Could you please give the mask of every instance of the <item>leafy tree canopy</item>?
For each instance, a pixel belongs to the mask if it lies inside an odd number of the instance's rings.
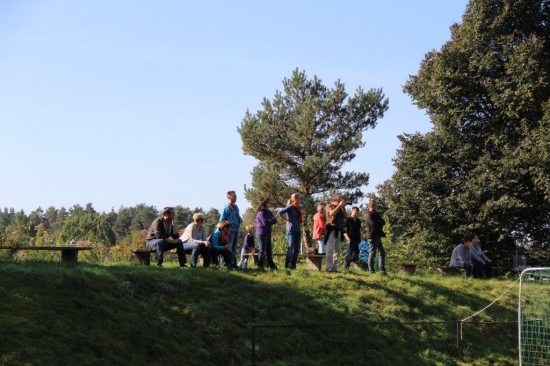
[[[379,187],[379,192],[388,208],[386,214],[394,226],[402,231],[411,244],[419,245],[423,256],[434,256],[440,261],[448,259],[452,246],[457,244],[459,236],[473,229],[479,231],[489,250],[509,260],[516,244],[523,244],[534,255],[544,247],[550,233],[550,137],[548,133],[550,125],[550,0],[470,0],[461,24],[451,25],[451,38],[440,50],[427,53],[417,74],[410,77],[404,88],[419,108],[425,109],[435,128],[429,133],[398,136],[402,144],[394,160],[396,171],[390,180]]]

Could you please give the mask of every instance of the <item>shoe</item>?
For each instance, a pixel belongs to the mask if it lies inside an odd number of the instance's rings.
[[[159,268],[162,268],[163,267],[162,264],[157,264],[158,269]]]
[[[180,269],[190,268],[187,266],[187,264],[180,266]]]
[[[375,271],[370,271],[371,276],[372,275],[375,274]]]
[[[386,271],[382,271],[381,274],[383,276],[387,276],[387,272]]]

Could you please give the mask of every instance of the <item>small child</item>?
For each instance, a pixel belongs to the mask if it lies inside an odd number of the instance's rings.
[[[246,268],[247,266],[247,262],[248,258],[243,254],[247,253],[251,253],[254,252],[254,237],[255,227],[252,225],[248,225],[244,228],[247,233],[244,238],[241,254],[240,260],[238,266],[238,267],[242,268]]]

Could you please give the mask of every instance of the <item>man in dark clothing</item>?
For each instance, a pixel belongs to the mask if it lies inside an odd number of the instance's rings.
[[[374,265],[374,261],[377,251],[379,251],[379,267],[382,274],[386,275],[385,262],[385,251],[381,239],[387,235],[383,232],[383,227],[386,223],[377,211],[378,207],[376,201],[370,201],[368,207],[368,211],[366,215],[366,223],[367,231],[366,238],[370,247],[368,265],[370,273],[375,273]]]
[[[344,236],[347,242],[347,250],[345,259],[344,264],[344,269],[348,269],[351,261],[357,261],[359,258],[359,244],[361,240],[361,221],[358,217],[359,213],[359,207],[353,206],[351,210],[351,215],[347,218],[346,225],[346,231],[344,232]]]
[[[165,207],[163,210],[163,217],[158,218],[153,221],[149,230],[146,240],[146,245],[149,250],[156,252],[157,260],[157,266],[162,267],[164,252],[175,248],[178,256],[180,267],[186,267],[186,259],[181,239],[179,239],[179,235],[173,227],[173,223],[175,216],[174,207]]]

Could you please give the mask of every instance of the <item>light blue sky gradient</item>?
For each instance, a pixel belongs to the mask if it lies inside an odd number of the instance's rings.
[[[237,130],[247,109],[255,113],[264,97],[271,99],[296,67],[310,76],[316,75],[329,87],[339,78],[350,95],[360,86],[365,89],[382,87],[390,102],[388,111],[377,127],[363,135],[367,145],[357,152],[357,158],[345,169],[371,173],[367,193],[390,177],[394,169],[391,161],[399,145],[397,134],[429,131],[430,121],[401,90],[408,76],[417,72],[421,61],[428,51],[440,48],[450,37],[449,26],[460,21],[467,4],[466,0],[372,1],[134,1],[2,0],[0,4],[0,208],[11,207],[28,213],[38,207],[84,205],[90,201],[99,212],[144,203],[161,208],[168,205],[181,205],[186,207],[221,208],[227,190],[237,190],[241,210],[251,205],[244,198],[244,185],[250,186],[254,158],[243,155],[241,138]]]

